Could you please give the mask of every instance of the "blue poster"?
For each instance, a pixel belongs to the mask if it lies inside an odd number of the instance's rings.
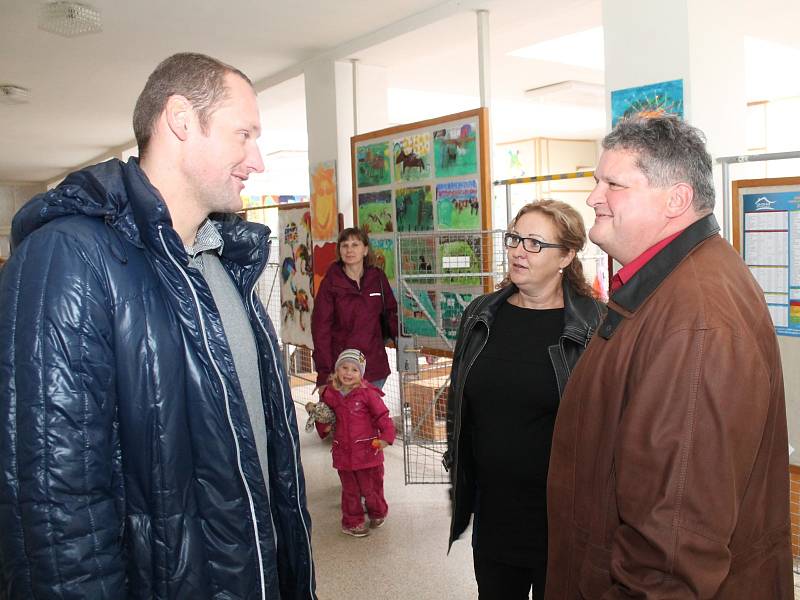
[[[613,91],[611,93],[612,128],[622,118],[638,115],[645,116],[653,116],[667,114],[675,114],[683,119],[684,113],[684,102],[683,79],[669,81]]]

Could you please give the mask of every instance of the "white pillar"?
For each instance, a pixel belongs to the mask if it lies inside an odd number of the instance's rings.
[[[639,0],[603,0],[603,18],[605,45],[605,70],[608,124],[610,129],[610,92],[617,90],[682,78],[684,87],[684,118],[706,134],[708,149],[712,157],[742,154],[746,151],[745,129],[746,103],[743,25],[744,0],[672,0],[665,9],[655,9],[653,3]],[[723,221],[721,168],[715,164],[716,205],[715,214],[721,225]]]
[[[320,60],[311,63],[304,68],[308,141],[308,159],[311,167],[320,162],[336,160],[338,210],[343,214],[345,227],[353,225],[352,194],[352,178],[350,148],[350,139],[355,133],[355,124],[357,120],[359,134],[388,127],[387,80],[385,69],[360,63],[340,62],[329,60]]]
[[[489,11],[485,10],[476,11],[477,19],[478,53],[479,87],[481,107],[489,107],[491,102],[490,49],[489,42],[490,38],[489,31]]]
[[[349,62],[338,62],[330,60],[320,60],[311,63],[304,69],[308,139],[308,157],[311,168],[318,163],[336,159],[338,211],[344,214],[345,227],[352,225],[352,199],[349,138],[353,135],[353,104],[352,67]]]

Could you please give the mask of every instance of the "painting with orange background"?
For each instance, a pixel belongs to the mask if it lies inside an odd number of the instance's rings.
[[[316,164],[311,171],[311,191],[310,195],[311,209],[311,232],[313,240],[328,240],[337,238],[337,209],[335,160]]]

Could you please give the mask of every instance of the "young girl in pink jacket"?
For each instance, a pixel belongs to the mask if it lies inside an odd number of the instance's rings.
[[[383,449],[395,440],[395,429],[387,408],[381,399],[383,394],[379,389],[363,379],[366,363],[364,356],[359,350],[345,349],[338,357],[335,364],[335,370],[321,395],[321,400],[333,410],[336,416],[335,427],[317,422],[316,426],[320,437],[324,438],[333,430],[333,442],[332,451],[333,467],[338,471],[342,486],[342,532],[356,537],[368,536],[370,528],[380,527],[386,519],[388,507],[383,490],[384,462]],[[362,496],[369,516],[369,525],[365,521]]]

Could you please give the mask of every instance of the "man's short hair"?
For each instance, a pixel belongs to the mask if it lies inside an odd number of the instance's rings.
[[[228,91],[225,85],[225,76],[229,73],[239,76],[252,86],[252,82],[239,70],[214,58],[199,53],[178,53],[162,61],[151,74],[137,100],[133,115],[133,128],[139,150],[139,156],[144,157],[157,120],[163,111],[170,96],[181,95],[187,99],[197,113],[201,127],[205,133],[211,114],[226,97]]]
[[[636,165],[645,176],[652,187],[666,187],[682,182],[690,185],[694,192],[693,206],[696,212],[705,214],[714,210],[715,198],[711,158],[705,147],[705,136],[701,131],[674,115],[650,117],[636,116],[620,120],[613,130],[603,139],[602,146],[605,150],[624,150],[636,154]]]

